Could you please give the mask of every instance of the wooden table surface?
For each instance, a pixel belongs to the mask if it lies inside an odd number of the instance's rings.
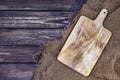
[[[86,2],[86,0],[0,0],[0,80],[32,80],[32,76],[37,66],[37,65],[33,57],[34,57],[36,53],[39,53],[42,47],[42,42],[49,40],[59,39],[63,36],[61,36],[61,32],[70,22],[76,13],[82,5],[82,4]]]

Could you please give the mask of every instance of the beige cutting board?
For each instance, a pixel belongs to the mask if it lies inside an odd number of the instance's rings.
[[[94,66],[102,52],[105,47],[105,46],[110,38],[112,33],[103,26],[103,22],[108,12],[106,9],[103,9],[95,20],[92,20],[84,16],[81,16],[75,26],[73,30],[69,36],[65,44],[60,52],[60,53],[57,58],[59,61],[68,66],[74,70],[84,75],[84,76],[88,76],[92,70]]]

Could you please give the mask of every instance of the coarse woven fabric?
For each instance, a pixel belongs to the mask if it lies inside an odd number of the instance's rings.
[[[76,16],[68,27],[63,32],[63,38],[60,40],[48,41],[45,45],[44,43],[44,47],[41,53],[42,56],[39,62],[39,65],[34,74],[33,80],[120,80],[120,0],[88,0],[86,4],[85,3],[80,11],[79,10]],[[104,22],[104,24],[105,28],[106,28],[112,32],[112,36],[110,40],[104,50],[101,56],[98,61],[89,77],[85,77],[78,73],[66,66],[61,63],[57,60],[57,55],[58,57],[59,52],[64,44],[71,31],[74,27],[75,24],[80,16],[83,15],[89,18],[94,19],[95,19],[98,14],[103,8],[106,8],[109,12],[108,16],[107,17]]]

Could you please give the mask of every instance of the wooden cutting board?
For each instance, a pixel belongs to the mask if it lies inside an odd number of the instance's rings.
[[[104,29],[103,22],[104,20],[107,15],[108,11],[105,9],[103,9],[95,20],[92,20],[84,16],[81,16],[75,26],[68,38],[62,49],[59,54],[57,58],[59,61],[68,66],[74,70],[84,75],[84,76],[88,76],[92,70],[94,66],[102,52],[105,47],[105,46],[109,40],[112,34],[110,31],[105,28]]]

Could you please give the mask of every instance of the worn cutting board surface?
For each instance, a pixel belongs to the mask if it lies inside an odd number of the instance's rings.
[[[60,53],[57,58],[59,61],[68,66],[74,70],[84,75],[84,76],[88,76],[92,70],[94,66],[102,52],[105,46],[110,38],[112,33],[103,26],[103,22],[108,13],[106,9],[103,9],[99,14],[97,18],[94,20],[92,20],[84,16],[81,16],[75,26],[73,30],[69,36],[65,44],[60,52]]]

